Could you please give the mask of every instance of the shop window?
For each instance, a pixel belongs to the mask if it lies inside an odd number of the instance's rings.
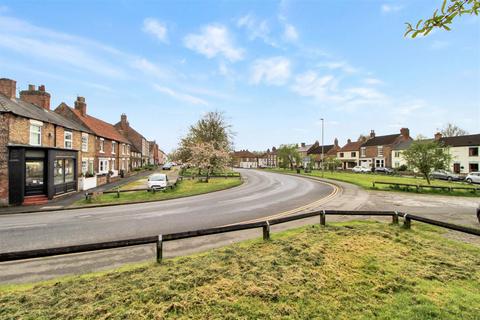
[[[64,147],[67,149],[72,149],[72,144],[73,136],[72,132],[68,131],[65,131],[64,134]]]
[[[74,180],[74,160],[69,158],[65,159],[56,159],[54,162],[54,184],[57,185],[69,182],[73,182]],[[83,166],[83,162],[82,161],[82,166]]]
[[[39,146],[41,146],[41,140],[42,126],[37,124],[30,124],[30,145]]]
[[[66,159],[64,160],[65,170],[65,182],[70,182],[74,181],[74,163],[73,159]]]

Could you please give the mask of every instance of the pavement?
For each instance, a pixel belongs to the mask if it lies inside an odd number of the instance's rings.
[[[242,186],[227,190],[199,196],[154,203],[30,214],[19,214],[8,216],[0,216],[0,252],[23,250],[120,239],[198,229],[265,218],[274,215],[308,211],[316,209],[349,210],[394,210],[412,213],[459,224],[479,227],[474,213],[480,199],[394,192],[368,191],[357,186],[341,182],[285,175],[255,170],[241,170],[246,181]],[[68,275],[110,269],[129,263],[155,260],[155,247],[148,245],[126,248],[5,263],[0,263],[0,282],[7,283],[33,282]],[[261,228],[244,231],[168,242],[164,244],[164,257],[170,257],[194,253],[261,236]],[[273,232],[319,222],[316,217],[271,227]],[[480,244],[478,237],[465,235],[453,231],[447,235],[455,239]],[[361,219],[374,219],[369,217],[327,216],[327,222]]]

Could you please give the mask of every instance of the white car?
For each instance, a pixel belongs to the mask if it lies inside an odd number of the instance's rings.
[[[168,178],[166,174],[158,173],[156,173],[149,176],[147,184],[149,189],[164,189],[167,187],[168,183]]]
[[[366,173],[371,172],[371,169],[366,167],[360,166],[355,166],[352,170],[352,172],[357,173]]]
[[[471,172],[466,176],[465,181],[469,183],[480,183],[480,172]]]

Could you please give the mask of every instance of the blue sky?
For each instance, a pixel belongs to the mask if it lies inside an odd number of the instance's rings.
[[[30,84],[45,84],[52,97],[52,108],[63,101],[72,106],[77,95],[86,96],[89,114],[115,124],[125,111],[131,124],[149,139],[155,139],[165,151],[170,151],[191,124],[209,110],[223,110],[236,131],[235,148],[240,149],[261,150],[284,143],[312,142],[321,138],[320,118],[325,118],[325,143],[331,143],[336,136],[342,144],[374,129],[377,135],[395,133],[403,126],[409,127],[412,136],[433,136],[435,130],[450,121],[473,133],[480,132],[480,17],[465,17],[455,22],[451,32],[435,31],[425,38],[403,39],[404,23],[427,17],[441,4],[441,0],[405,1],[174,1],[167,2],[114,1],[0,1],[0,77],[16,78],[18,91]]]

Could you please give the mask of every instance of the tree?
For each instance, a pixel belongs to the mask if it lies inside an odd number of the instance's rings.
[[[298,167],[298,164],[301,163],[301,157],[299,153],[295,144],[291,144],[287,145],[281,145],[277,150],[277,155],[279,162],[280,167],[285,169],[289,167],[293,170],[294,167]]]
[[[460,136],[468,134],[468,132],[451,123],[448,123],[444,128],[439,130],[443,137],[449,137]]]
[[[329,156],[325,158],[324,164],[326,169],[332,171],[332,172],[336,170],[337,170],[338,167],[341,166],[342,162],[340,160],[333,156]]]
[[[451,30],[449,26],[457,16],[460,16],[464,14],[474,15],[478,15],[480,8],[480,0],[444,0],[440,12],[438,15],[438,9],[435,10],[432,17],[424,21],[423,19],[419,20],[414,28],[411,23],[406,22],[406,31],[404,35],[405,37],[409,36],[414,39],[418,35],[426,36],[435,28],[442,28],[448,31]]]
[[[223,112],[214,111],[206,114],[196,123],[190,127],[187,135],[181,139],[178,149],[173,153],[176,159],[181,161],[186,164],[198,169],[198,173],[201,174],[202,170],[206,171],[208,183],[208,176],[216,170],[224,170],[230,161],[230,152],[232,149],[232,142],[233,134],[231,130],[231,125],[226,122]]]
[[[430,185],[430,173],[435,170],[448,169],[451,161],[451,156],[447,148],[442,145],[438,142],[433,140],[415,140],[408,149],[403,152],[403,156],[407,163],[409,168],[418,170],[425,178]]]

